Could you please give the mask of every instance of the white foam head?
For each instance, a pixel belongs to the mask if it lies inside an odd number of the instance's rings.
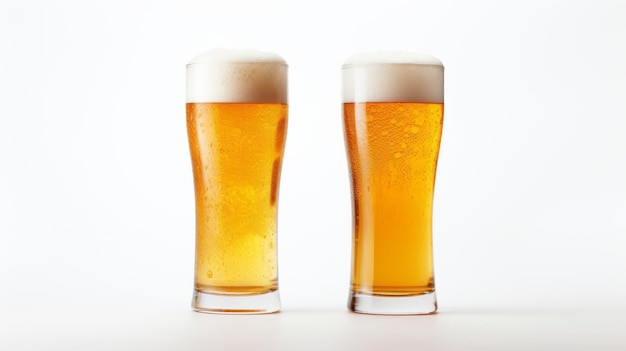
[[[433,56],[402,51],[382,51],[358,54],[349,58],[342,67],[343,97],[343,102],[421,102],[444,103],[444,68],[442,62]]]
[[[190,61],[187,66],[187,81],[186,102],[249,102],[272,103],[287,103],[287,64],[283,58],[273,53],[247,49],[243,50],[213,49],[199,55]]]

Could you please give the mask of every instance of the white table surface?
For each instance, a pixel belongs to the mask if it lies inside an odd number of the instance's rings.
[[[187,309],[166,309],[140,310],[131,308],[107,309],[90,309],[86,306],[82,309],[60,310],[56,312],[31,310],[2,313],[1,322],[0,350],[267,350],[460,350],[626,350],[626,326],[625,309],[619,309],[531,308],[523,309],[443,308],[438,314],[429,316],[377,316],[353,314],[341,309],[286,309],[277,314],[236,316],[200,314]]]

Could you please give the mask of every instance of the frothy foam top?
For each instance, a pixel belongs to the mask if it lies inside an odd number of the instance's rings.
[[[423,102],[444,103],[444,68],[442,62],[433,56],[402,51],[382,51],[367,53],[357,54],[349,58],[342,67],[343,79],[343,102]]]
[[[249,102],[272,103],[287,103],[287,65],[285,60],[276,54],[250,49],[242,50],[212,49],[197,56],[187,64],[187,102]]]

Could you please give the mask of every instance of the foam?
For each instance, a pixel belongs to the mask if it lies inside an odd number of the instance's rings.
[[[212,49],[197,56],[187,64],[186,102],[249,102],[272,103],[287,103],[287,63],[282,57],[272,53],[248,49],[242,50]]]
[[[423,102],[444,103],[444,67],[441,61],[433,56],[402,51],[381,51],[357,54],[349,58],[342,67],[343,97],[343,102]]]

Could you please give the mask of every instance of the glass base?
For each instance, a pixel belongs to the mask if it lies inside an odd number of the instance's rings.
[[[358,313],[392,315],[411,315],[434,314],[437,310],[437,302],[435,292],[427,293],[419,295],[403,296],[390,296],[365,294],[356,292],[351,292],[348,305],[350,311]]]
[[[195,289],[192,302],[192,307],[195,312],[225,314],[261,314],[274,313],[279,311],[281,306],[278,290],[262,294],[255,294],[249,295],[235,294],[231,295],[223,294],[214,294],[208,293]]]

